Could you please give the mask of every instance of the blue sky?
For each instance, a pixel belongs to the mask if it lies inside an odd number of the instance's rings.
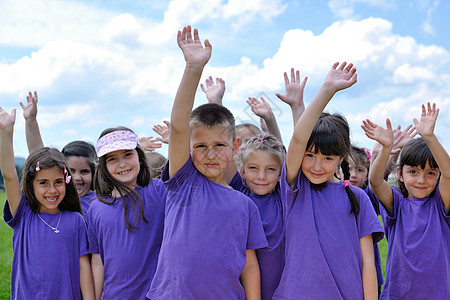
[[[160,1],[91,0],[79,1],[51,0],[42,1],[20,0],[1,0],[0,8],[0,106],[9,112],[14,108],[18,108],[14,144],[16,155],[27,156],[24,127],[19,101],[24,101],[28,91],[37,89],[39,96],[39,120],[44,143],[60,149],[70,141],[80,139],[95,142],[102,130],[108,127],[123,125],[131,127],[141,136],[156,136],[151,127],[169,118],[171,106],[184,66],[183,57],[176,44],[176,31],[189,23],[199,29],[201,39],[209,38],[213,46],[213,54],[203,76],[221,77],[227,82],[224,104],[232,110],[238,122],[258,120],[250,112],[245,101],[248,96],[268,95],[279,122],[285,144],[289,142],[293,130],[290,109],[276,98],[275,92],[284,93],[283,73],[293,67],[309,78],[305,90],[305,104],[309,103],[319,88],[333,62],[346,60],[354,63],[358,69],[358,83],[350,89],[337,94],[326,110],[345,114],[351,126],[352,139],[357,145],[372,148],[373,142],[365,137],[360,126],[362,120],[368,118],[383,125],[386,117],[403,128],[412,123],[412,118],[420,116],[420,105],[428,101],[436,102],[441,111],[435,131],[448,151],[450,143],[445,137],[449,135],[450,116],[450,2],[441,0],[430,1],[346,0],[314,1],[250,0],[208,1],[186,0]],[[199,88],[195,105],[204,104],[207,100]],[[159,152],[167,154],[167,146]]]

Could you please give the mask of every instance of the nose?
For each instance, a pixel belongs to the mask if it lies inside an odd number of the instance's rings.
[[[264,180],[266,178],[266,174],[265,170],[261,169],[260,169],[257,174],[257,179]]]
[[[417,180],[420,184],[421,183],[425,182],[425,174],[421,173],[421,175],[420,173]]]
[[[206,157],[209,159],[213,159],[216,155],[216,150],[212,147],[207,149]]]
[[[55,184],[50,184],[49,187],[49,192],[52,193],[56,193],[57,191],[55,186],[53,185]]]
[[[314,166],[313,164],[314,170],[320,170],[321,168],[322,163],[320,159],[315,159],[314,162]]]

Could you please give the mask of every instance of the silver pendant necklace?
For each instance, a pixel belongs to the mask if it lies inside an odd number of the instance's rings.
[[[58,222],[56,226],[57,227],[53,227],[48,224],[45,220],[43,220],[38,211],[38,214],[37,212],[39,219],[40,217],[40,220],[50,228],[56,233],[59,233],[58,227],[60,222],[61,216],[61,210],[60,212]]]

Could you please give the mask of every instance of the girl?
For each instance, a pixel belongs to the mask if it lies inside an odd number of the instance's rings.
[[[13,228],[13,249],[14,253],[11,274],[11,299],[82,299],[94,299],[94,293],[92,277],[88,255],[87,232],[85,221],[82,215],[78,196],[70,176],[65,158],[58,150],[50,148],[42,148],[30,154],[26,161],[23,170],[22,188],[21,190],[14,163],[13,140],[13,130],[16,112],[14,108],[10,116],[0,106],[0,164],[5,183],[7,199],[4,209],[4,221]]]
[[[285,243],[284,234],[284,227],[279,182],[282,167],[285,157],[285,148],[274,136],[267,134],[258,134],[257,136],[250,138],[242,151],[241,157],[243,162],[241,169],[241,174],[237,173],[229,185],[235,189],[240,191],[251,198],[257,206],[259,210],[265,233],[269,246],[265,248],[256,250],[261,276],[261,300],[272,299],[274,293],[279,283],[284,265],[284,247]]]
[[[351,185],[361,188],[368,196],[377,215],[380,215],[380,211],[378,201],[374,194],[370,190],[368,184],[368,176],[369,172],[371,155],[369,150],[365,148],[361,148],[351,145],[351,154],[349,158],[349,170],[350,176],[349,180]],[[382,267],[379,248],[377,243],[374,243],[374,248],[375,266],[377,274],[378,290],[378,296],[382,295],[381,294],[381,287],[384,281],[383,276]]]
[[[383,206],[385,211],[383,215],[386,229],[389,247],[386,270],[386,280],[381,299],[450,299],[450,263],[449,259],[450,255],[450,159],[448,154],[434,134],[434,128],[439,111],[434,104],[428,103],[427,110],[423,104],[420,122],[413,118],[417,133],[422,137],[411,140],[401,150],[397,172],[399,189],[391,186],[383,179],[383,175],[393,143],[393,134],[390,120],[386,120],[386,130],[368,120],[364,121],[362,126],[368,137],[377,141],[383,146],[381,151],[373,163],[369,176],[370,187]]]
[[[62,150],[62,152],[66,158],[68,163],[69,169],[72,175],[78,195],[81,203],[82,211],[86,214],[89,207],[89,204],[95,196],[92,180],[97,162],[97,156],[93,145],[83,141],[75,141],[66,145]],[[37,120],[37,108],[38,98],[36,90],[33,95],[30,91],[27,97],[27,103],[26,107],[21,101],[20,104],[23,110],[23,115],[26,122],[26,133],[27,145],[30,153],[44,146],[41,136]]]
[[[92,254],[92,270],[94,277],[96,297],[100,297],[104,291],[104,299],[145,299],[145,295],[148,290],[155,271],[162,238],[166,192],[163,183],[157,179],[151,180],[149,170],[144,153],[139,145],[139,139],[135,133],[126,127],[104,129],[95,147],[99,158],[99,165],[94,176],[94,185],[98,198],[93,201],[87,214],[88,224],[89,247]]]
[[[93,178],[97,162],[97,157],[95,147],[91,144],[84,141],[73,141],[66,145],[62,150],[62,152],[66,158],[68,163],[69,169],[72,175],[75,186],[81,203],[82,210],[86,215],[90,204],[96,196],[93,187]]]
[[[348,181],[349,175],[347,157],[350,146],[348,124],[341,115],[321,114],[322,110],[337,91],[350,87],[356,82],[356,70],[353,65],[344,63],[335,63],[329,72],[325,81],[318,93],[297,122],[282,172],[280,185],[282,193],[284,219],[286,230],[286,263],[280,282],[273,299],[377,299],[377,293],[373,251],[373,241],[377,242],[383,235],[381,226],[365,193],[359,189],[351,187]],[[333,176],[340,163],[345,177],[344,183]]]

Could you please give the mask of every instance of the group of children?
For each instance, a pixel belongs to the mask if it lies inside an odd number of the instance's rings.
[[[293,135],[286,152],[267,102],[250,97],[248,103],[271,134],[261,132],[254,126],[236,126],[233,114],[221,104],[225,83],[220,79],[215,84],[210,77],[203,88],[210,102],[193,109],[195,95],[204,67],[210,59],[212,47],[208,40],[201,43],[197,30],[187,26],[176,37],[187,63],[171,110],[170,132],[162,138],[169,144],[168,159],[160,179],[154,178],[137,135],[127,127],[108,128],[102,132],[95,146],[79,141],[70,143],[61,151],[43,146],[36,119],[37,95],[29,94],[27,106],[23,105],[30,154],[24,167],[21,186],[14,167],[13,135],[16,110],[9,114],[0,108],[0,166],[5,181],[7,200],[4,209],[4,219],[13,229],[13,261],[11,275],[11,299],[306,299],[377,299],[383,279],[377,243],[386,234],[389,247],[386,279],[381,299],[450,299],[450,158],[433,133],[439,110],[434,105],[423,106],[420,120],[414,119],[414,128],[393,130],[388,119],[384,128],[368,120],[364,120],[362,127],[368,137],[378,142],[376,154],[351,145],[349,127],[343,115],[322,113],[336,92],[350,87],[357,82],[356,68],[350,63],[334,63],[321,88],[305,110],[302,96],[306,78],[301,83],[299,73],[291,70],[291,82],[285,72],[286,95],[276,95],[291,107],[295,125]],[[387,184],[385,173],[391,169],[398,156],[398,189]],[[377,213],[383,216],[384,230],[378,219]]]

